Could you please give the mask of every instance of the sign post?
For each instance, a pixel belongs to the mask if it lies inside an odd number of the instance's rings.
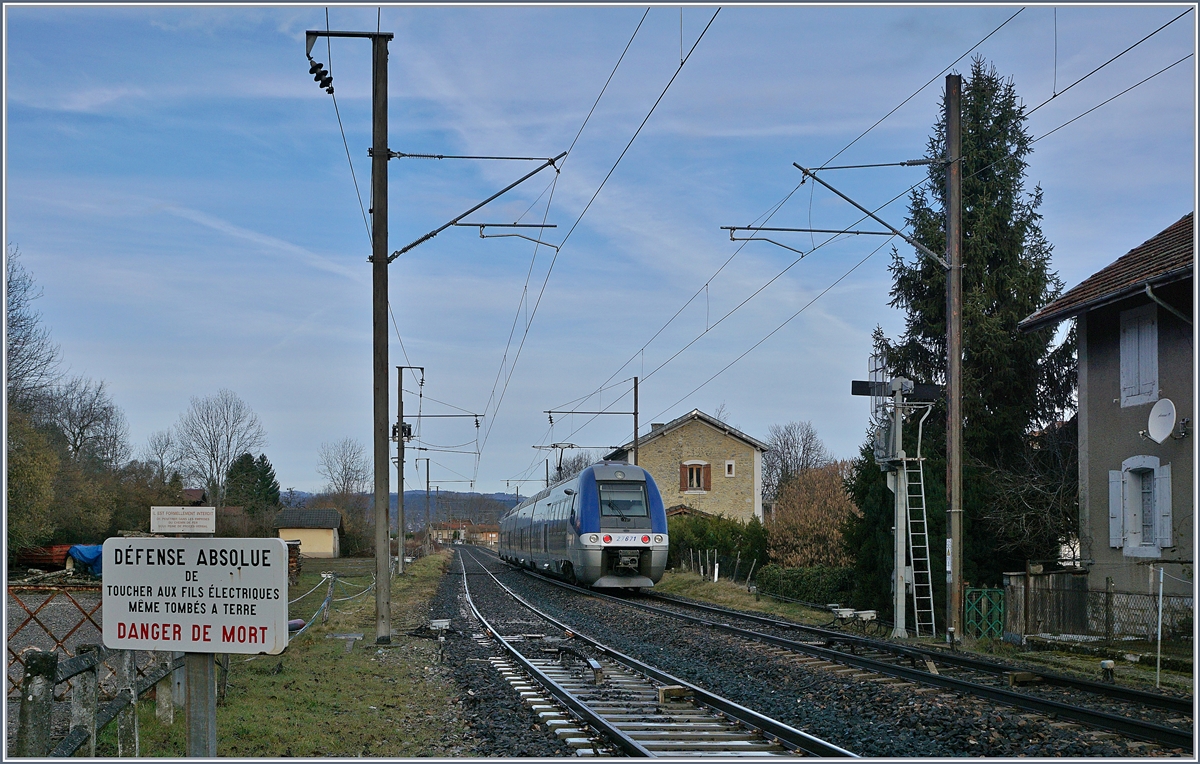
[[[185,652],[186,682],[187,750],[189,757],[216,757],[215,653],[278,654],[287,647],[287,546],[278,538],[110,538],[103,544],[103,634],[105,647],[124,650],[179,651]]]

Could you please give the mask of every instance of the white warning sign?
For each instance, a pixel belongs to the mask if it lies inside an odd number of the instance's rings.
[[[203,653],[280,653],[288,645],[287,546],[278,538],[221,538],[185,539],[147,538],[110,538],[103,544],[103,640],[106,647],[117,649],[176,651]]]

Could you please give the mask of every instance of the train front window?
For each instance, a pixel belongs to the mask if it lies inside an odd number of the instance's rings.
[[[599,483],[599,489],[601,516],[612,517],[645,517],[648,513],[644,483]]]

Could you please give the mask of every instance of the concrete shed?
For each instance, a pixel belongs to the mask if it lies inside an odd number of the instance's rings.
[[[324,508],[320,509],[283,509],[277,516],[273,526],[277,531],[278,537],[286,541],[299,540],[301,557],[314,558],[335,558],[340,556],[340,536],[344,530],[341,513],[337,509]]]

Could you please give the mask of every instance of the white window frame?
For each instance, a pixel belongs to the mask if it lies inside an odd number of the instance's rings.
[[[1120,404],[1122,408],[1152,403],[1158,400],[1158,361],[1157,306],[1153,303],[1120,312],[1119,354],[1120,358]]]
[[[1158,457],[1138,454],[1123,461],[1120,470],[1109,470],[1109,548],[1121,548],[1125,557],[1159,558],[1162,550],[1173,546],[1171,482],[1171,465],[1161,463]],[[1142,501],[1143,475],[1153,475],[1155,538],[1148,540],[1143,537]]]
[[[725,460],[725,469],[724,476],[728,478],[736,477],[736,465],[735,460]]]
[[[708,466],[711,471],[711,466],[707,461],[701,460],[686,460],[681,463],[688,469],[689,480],[687,489],[682,493],[689,494],[706,494],[707,492],[703,487],[703,469]],[[700,476],[700,487],[692,487],[691,480],[691,468],[698,468]]]

